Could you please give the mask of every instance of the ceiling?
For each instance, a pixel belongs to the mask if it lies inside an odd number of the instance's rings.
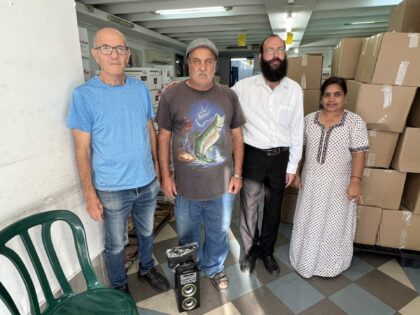
[[[268,34],[275,33],[285,38],[287,23],[293,34],[293,42],[288,48],[298,47],[303,50],[322,50],[336,45],[340,39],[347,37],[366,37],[387,30],[390,10],[402,0],[223,0],[210,1],[206,0],[79,0],[77,7],[78,14],[84,11],[116,16],[134,24],[134,29],[142,34],[173,47],[183,50],[190,41],[198,37],[206,37],[212,40],[221,51],[255,49]],[[176,15],[158,15],[155,10],[195,8],[209,6],[223,6],[228,8],[226,12],[199,13]],[[238,34],[246,34],[246,48],[238,48]],[[361,22],[371,22],[366,24],[352,24]]]

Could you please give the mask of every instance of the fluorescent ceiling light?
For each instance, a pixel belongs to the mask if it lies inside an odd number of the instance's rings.
[[[220,12],[227,11],[227,10],[228,9],[222,6],[216,6],[214,7],[207,7],[193,8],[181,9],[177,9],[159,10],[155,11],[156,14],[165,15],[189,14],[198,13]]]
[[[371,24],[383,23],[384,22],[372,21],[359,21],[361,22],[356,22],[346,23],[349,25],[356,25]]]

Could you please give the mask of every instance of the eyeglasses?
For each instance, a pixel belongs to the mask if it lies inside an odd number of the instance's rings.
[[[276,49],[274,48],[268,48],[263,51],[268,55],[274,55],[276,51],[278,55],[279,55],[285,52],[285,48],[284,47],[280,47]]]
[[[99,50],[102,54],[107,55],[111,55],[114,49],[116,50],[117,55],[126,55],[128,51],[128,47],[124,46],[118,46],[114,47],[106,45],[105,45],[94,48],[94,49]]]
[[[209,59],[205,59],[204,62],[206,66],[210,66],[214,64],[216,60],[211,58],[207,58]],[[202,62],[203,61],[197,58],[193,58],[192,60],[192,64],[195,66],[197,66],[201,65]]]

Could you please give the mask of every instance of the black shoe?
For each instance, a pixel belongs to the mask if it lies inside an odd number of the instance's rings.
[[[263,260],[263,262],[265,267],[268,272],[273,276],[278,276],[280,272],[279,266],[272,255],[263,255],[259,257]]]
[[[123,284],[125,285],[118,286],[113,288],[119,291],[123,292],[129,295],[131,295],[130,291],[129,290],[128,284]]]
[[[258,256],[254,253],[250,251],[248,254],[246,254],[241,263],[240,266],[241,271],[247,273],[252,273],[255,267],[256,261]]]
[[[152,288],[159,292],[163,292],[169,290],[170,287],[168,282],[166,278],[162,275],[153,267],[148,273],[142,275],[139,270],[137,276],[139,281],[149,284]]]

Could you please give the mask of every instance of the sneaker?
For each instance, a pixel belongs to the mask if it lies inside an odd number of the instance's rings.
[[[139,270],[137,276],[139,281],[143,282],[150,285],[153,289],[159,292],[163,292],[169,290],[170,287],[168,282],[166,278],[162,275],[153,267],[154,268],[150,269],[147,273],[142,275]]]

